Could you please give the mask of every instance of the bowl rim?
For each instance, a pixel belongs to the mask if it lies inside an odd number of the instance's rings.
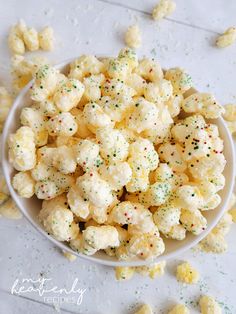
[[[57,240],[51,236],[31,218],[27,211],[24,210],[24,207],[20,200],[20,196],[16,192],[12,186],[11,181],[11,177],[8,171],[8,151],[6,148],[8,137],[8,127],[11,123],[11,119],[21,100],[25,96],[35,80],[32,79],[20,92],[15,99],[11,107],[4,125],[2,136],[1,151],[2,169],[10,194],[17,206],[26,218],[36,230],[48,239],[55,245],[64,251],[66,251],[88,261],[93,262],[107,266],[143,266],[152,263],[160,262],[164,260],[168,260],[182,255],[181,254],[197,245],[216,225],[226,210],[228,204],[234,187],[234,181],[236,168],[234,144],[232,136],[223,118],[221,117],[217,119],[223,127],[231,151],[233,162],[231,165],[231,170],[230,183],[227,195],[224,199],[224,203],[223,205],[213,220],[201,234],[196,236],[184,246],[164,255],[159,256],[153,260],[122,261],[116,260],[118,261],[106,260],[93,256],[86,255],[73,250],[63,242]],[[55,68],[60,69],[68,65],[77,58],[70,58],[54,66]],[[103,56],[98,56],[102,58]]]

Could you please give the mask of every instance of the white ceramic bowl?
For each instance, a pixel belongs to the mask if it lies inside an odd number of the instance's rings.
[[[87,260],[110,266],[138,266],[150,263],[150,261],[145,261],[136,259],[128,262],[120,261],[113,257],[110,257],[101,251],[92,256],[87,256],[73,251],[67,244],[56,240],[45,232],[42,227],[37,218],[37,216],[41,207],[41,202],[35,197],[28,199],[23,199],[16,193],[11,184],[11,180],[15,172],[8,160],[8,148],[7,141],[10,133],[14,133],[20,125],[19,117],[22,108],[30,104],[30,100],[28,91],[32,84],[32,80],[21,92],[16,99],[11,109],[6,121],[2,137],[2,165],[6,181],[12,197],[24,215],[36,229],[60,248]],[[186,237],[183,241],[176,241],[168,239],[164,239],[166,247],[165,252],[154,260],[154,262],[158,262],[180,256],[185,251],[196,245],[199,241],[203,239],[217,223],[226,209],[230,196],[232,192],[235,174],[235,163],[234,150],[232,138],[222,118],[211,121],[218,126],[221,138],[224,140],[224,152],[227,162],[224,172],[224,176],[226,177],[226,184],[223,190],[219,193],[222,199],[221,204],[215,209],[211,211],[203,212],[208,221],[208,227],[200,235],[196,236],[188,233]],[[66,73],[69,63],[74,60],[72,59],[58,65],[57,68]]]

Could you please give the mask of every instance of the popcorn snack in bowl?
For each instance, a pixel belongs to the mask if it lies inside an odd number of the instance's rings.
[[[8,118],[4,132],[4,154],[3,159],[6,178],[13,198],[29,219],[39,230],[43,228],[48,236],[62,248],[79,255],[109,265],[141,265],[166,258],[197,243],[217,222],[232,190],[233,174],[233,159],[232,142],[223,121],[220,117],[224,110],[212,95],[193,91],[191,77],[183,70],[177,67],[164,72],[156,61],[147,59],[139,60],[133,49],[123,48],[117,58],[98,58],[86,54],[59,68],[44,65],[36,72],[34,81],[28,85],[17,100]],[[20,123],[13,126],[11,120],[20,116]],[[19,105],[22,100],[24,96],[24,104]],[[225,172],[228,177],[225,183]]]

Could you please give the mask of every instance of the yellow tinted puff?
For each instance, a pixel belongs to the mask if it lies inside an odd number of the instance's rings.
[[[197,283],[199,279],[199,275],[198,271],[191,266],[188,262],[185,262],[177,266],[177,270],[176,275],[177,280],[183,282],[183,283],[192,284]]]
[[[115,275],[117,280],[128,280],[132,278],[134,274],[134,270],[136,270],[132,267],[116,267],[115,270]]]

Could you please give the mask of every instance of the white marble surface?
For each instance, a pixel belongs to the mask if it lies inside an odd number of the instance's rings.
[[[78,259],[72,263],[66,260],[58,250],[29,225],[25,219],[16,222],[0,218],[0,314],[42,314],[50,314],[59,311],[64,313],[99,314],[131,314],[136,306],[143,302],[150,302],[156,313],[166,313],[175,302],[183,302],[190,305],[191,313],[199,313],[196,302],[201,294],[208,293],[216,297],[223,304],[224,314],[236,314],[236,274],[235,270],[236,256],[236,248],[235,244],[236,230],[235,225],[228,236],[229,248],[227,253],[220,256],[208,255],[192,251],[186,253],[177,260],[168,262],[166,273],[163,277],[153,280],[136,275],[130,282],[115,282],[113,269],[89,263]],[[0,0],[0,83],[9,83],[9,53],[6,46],[6,39],[9,26],[20,18],[24,18],[28,24],[38,28],[48,24],[54,27],[57,39],[56,50],[52,53],[44,53],[55,63],[82,53],[107,54],[116,54],[123,45],[123,33],[127,26],[137,20],[143,32],[143,45],[138,51],[139,55],[155,56],[165,68],[177,65],[185,67],[192,75],[198,90],[213,92],[222,103],[235,102],[236,94],[235,84],[236,78],[236,45],[224,50],[216,49],[213,45],[215,36],[226,28],[235,25],[236,0],[207,0],[203,1],[187,0],[176,0],[177,10],[171,17],[157,24],[150,19],[149,13],[156,0],[87,0],[63,0],[43,0],[39,1],[27,0]],[[59,309],[45,303],[44,297],[32,292],[24,293],[20,295],[10,295],[11,287],[16,279],[30,278],[36,280],[43,277],[52,279],[45,287],[70,288],[75,279],[78,278],[77,288],[86,289],[81,305],[73,304],[71,298],[62,303]],[[179,261],[188,259],[201,273],[201,281],[193,286],[184,286],[178,283],[174,276],[175,267]],[[59,296],[59,294],[49,293],[43,296]],[[77,295],[72,293],[69,297]]]

